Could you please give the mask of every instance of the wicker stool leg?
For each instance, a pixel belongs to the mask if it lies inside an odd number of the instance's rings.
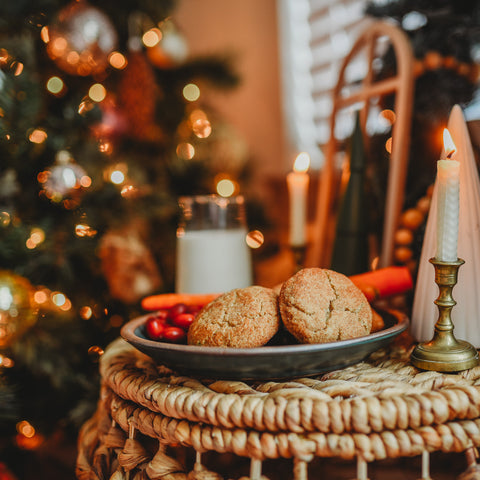
[[[308,480],[307,466],[307,462],[301,460],[295,457],[294,462],[293,472],[294,474],[294,480]]]
[[[480,480],[480,467],[477,463],[478,451],[475,447],[469,447],[465,452],[467,460],[468,467],[466,471],[457,477],[457,480]]]
[[[209,470],[202,464],[201,459],[201,453],[197,451],[196,454],[196,458],[193,471],[190,472],[187,477],[187,480],[223,480],[223,477],[219,474],[215,472]]]
[[[251,460],[250,467],[250,480],[261,480],[262,463],[261,460],[256,459],[252,458]]]
[[[369,480],[368,477],[368,470],[367,463],[361,455],[357,455],[357,476],[355,480]]]
[[[430,453],[427,451],[425,449],[422,453],[422,475],[420,480],[431,480],[430,473]]]

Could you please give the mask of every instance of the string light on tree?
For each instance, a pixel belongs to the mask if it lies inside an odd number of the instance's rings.
[[[40,128],[36,128],[38,129],[35,129],[29,133],[29,141],[33,143],[39,144],[44,143],[48,136],[45,130]]]
[[[26,240],[26,245],[28,249],[32,249],[36,248],[39,244],[43,243],[45,239],[45,232],[40,228],[33,228],[31,231],[30,237]]]
[[[88,95],[90,99],[97,103],[102,102],[105,98],[107,93],[105,88],[102,84],[98,83],[96,83],[91,86],[89,90]]]
[[[75,232],[76,236],[82,238],[86,237],[91,238],[96,236],[97,232],[98,231],[94,229],[90,226],[88,224],[80,223],[75,226]]]
[[[66,91],[65,85],[63,81],[60,77],[56,76],[53,76],[48,79],[46,86],[47,90],[52,94],[56,96],[60,96],[64,94]]]
[[[190,102],[193,102],[198,100],[200,96],[200,89],[197,85],[193,83],[188,83],[183,89],[183,95],[186,100]]]
[[[163,36],[161,30],[157,28],[153,28],[144,33],[144,34],[142,38],[143,44],[147,47],[153,47],[159,43]]]
[[[36,430],[28,421],[24,420],[17,424],[17,431],[16,442],[19,447],[25,450],[34,450],[38,448],[45,440],[44,436],[36,432]]]
[[[177,156],[181,159],[187,160],[191,160],[194,157],[195,153],[195,149],[192,144],[191,144],[187,142],[182,142],[177,145],[176,152]]]
[[[91,307],[87,306],[82,306],[79,310],[79,314],[81,318],[85,320],[89,320],[92,316],[93,315],[93,311]]]
[[[114,68],[120,70],[124,69],[127,65],[128,63],[126,57],[121,53],[117,51],[114,51],[109,55],[108,60],[110,65]]]

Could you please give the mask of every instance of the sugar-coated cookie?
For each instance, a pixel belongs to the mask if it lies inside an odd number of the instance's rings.
[[[331,270],[318,268],[304,268],[291,277],[283,284],[279,297],[279,308],[282,321],[289,332],[301,343],[323,343],[349,339],[366,335],[370,333],[372,325],[372,311],[369,302],[361,291],[347,276]]]
[[[280,324],[280,319],[278,309],[278,295],[271,289],[259,286],[252,286],[244,288],[231,290],[210,303],[201,310],[190,327],[188,333],[188,345],[194,345],[242,348],[251,348],[265,345],[278,331]]]

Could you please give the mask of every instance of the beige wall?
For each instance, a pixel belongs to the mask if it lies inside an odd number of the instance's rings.
[[[180,0],[174,14],[174,19],[186,38],[190,54],[234,53],[235,57],[234,65],[242,78],[242,83],[235,91],[214,93],[209,99],[227,122],[236,128],[247,143],[254,166],[254,184],[261,189],[263,183],[270,177],[283,175],[287,170],[285,139],[280,101],[280,68],[279,64],[277,16],[275,0]]]

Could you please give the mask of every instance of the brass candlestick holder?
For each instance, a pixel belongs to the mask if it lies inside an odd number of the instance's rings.
[[[451,310],[457,304],[452,296],[452,291],[457,282],[458,268],[465,263],[462,259],[452,262],[444,262],[433,258],[429,260],[435,267],[435,281],[439,287],[439,295],[434,303],[438,306],[439,317],[435,325],[434,338],[429,342],[421,343],[416,346],[411,355],[411,363],[420,369],[444,372],[455,372],[465,370],[478,365],[479,361],[478,353],[474,346],[465,341],[456,339],[453,333],[454,327],[451,317]]]

